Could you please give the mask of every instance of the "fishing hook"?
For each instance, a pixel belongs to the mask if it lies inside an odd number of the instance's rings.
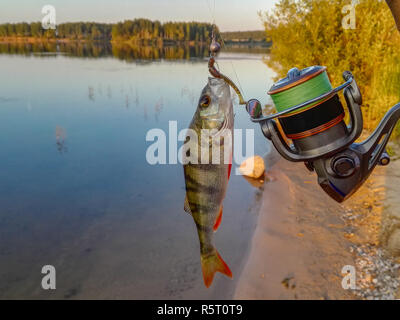
[[[221,47],[219,43],[216,40],[214,29],[213,28],[212,35],[212,40],[210,46],[210,56],[208,64],[208,68],[210,73],[213,77],[223,79],[226,83],[232,87],[238,96],[239,98],[239,104],[242,105],[246,105],[247,102],[244,99],[242,94],[239,89],[232,80],[228,77],[224,75],[219,71],[216,69],[214,65],[216,61],[215,60],[216,54],[220,51]]]

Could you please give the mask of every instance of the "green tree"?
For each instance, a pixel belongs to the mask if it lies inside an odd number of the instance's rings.
[[[42,35],[42,30],[41,23],[39,22],[32,22],[30,26],[31,32],[31,36],[36,37],[41,37]]]
[[[362,92],[364,99],[366,124],[370,128],[374,127],[389,107],[398,101],[400,97],[400,49],[400,38],[389,9],[384,1],[372,0],[361,0],[356,9],[356,30],[342,28],[342,20],[344,16],[342,12],[343,7],[349,4],[349,0],[331,0],[327,1],[311,0],[281,0],[275,6],[274,10],[261,15],[264,22],[267,39],[272,40],[272,46],[270,54],[266,62],[269,66],[276,70],[279,76],[283,76],[292,67],[302,68],[314,65],[326,65],[334,86],[342,83],[342,72],[346,70],[353,72]]]

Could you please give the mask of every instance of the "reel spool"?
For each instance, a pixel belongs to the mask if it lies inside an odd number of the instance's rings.
[[[367,178],[377,164],[386,165],[391,161],[384,149],[400,116],[400,104],[396,105],[387,113],[371,136],[362,143],[353,143],[361,135],[363,128],[363,120],[361,108],[362,100],[361,94],[352,74],[347,71],[343,73],[345,83],[336,88],[332,88],[325,66],[314,66],[301,70],[294,68],[289,71],[287,76],[274,84],[268,93],[271,97],[278,112],[268,116],[263,116],[261,104],[258,100],[252,99],[247,102],[246,107],[252,121],[260,123],[263,134],[271,141],[279,153],[287,160],[296,162],[303,161],[308,169],[317,173],[320,186],[336,201],[342,202],[355,192]],[[345,111],[338,95],[342,89],[350,116],[350,122],[347,126],[344,120]],[[278,120],[283,132],[278,128]],[[290,138],[291,144],[287,143]]]
[[[321,134],[328,130],[324,135],[328,139],[321,139],[321,136],[317,139],[312,140],[318,144],[326,144],[331,137],[348,134],[343,120],[345,115],[343,107],[337,94],[333,93],[326,97],[297,110],[280,117],[278,119],[287,138],[292,139],[294,144],[300,149],[306,150],[315,145],[311,145],[310,139],[304,140],[306,138]],[[332,86],[329,80],[325,67],[316,66],[301,70],[295,68],[289,71],[288,76],[274,84],[268,93],[271,97],[278,111],[284,111],[300,103],[303,103],[319,96],[323,95],[332,91]]]

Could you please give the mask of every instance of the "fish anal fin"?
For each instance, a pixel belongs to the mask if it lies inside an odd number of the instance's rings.
[[[233,156],[231,152],[230,159],[230,161],[228,165],[228,182],[229,180],[231,175],[232,165]]]
[[[213,231],[216,232],[219,227],[221,223],[222,219],[223,210],[223,206],[221,205],[219,213],[216,219],[215,223],[213,227]]]
[[[192,215],[192,214],[188,200],[187,195],[185,196],[184,205],[184,211],[191,215]]]
[[[215,273],[219,272],[231,278],[232,278],[232,273],[229,267],[221,257],[217,251],[215,250],[214,254],[206,256],[201,255],[201,260],[203,276],[204,282],[206,287],[209,288],[213,281]]]

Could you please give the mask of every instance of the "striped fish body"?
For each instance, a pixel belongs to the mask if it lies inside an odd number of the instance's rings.
[[[199,239],[202,268],[205,285],[209,287],[217,271],[232,277],[232,273],[215,248],[213,241],[214,232],[218,227],[222,218],[222,205],[226,192],[231,169],[233,136],[233,109],[229,86],[221,79],[210,78],[202,92],[196,112],[189,127],[196,135],[186,139],[185,144],[186,156],[192,155],[188,163],[184,165],[184,170],[186,189],[185,210],[191,214],[196,225]]]

